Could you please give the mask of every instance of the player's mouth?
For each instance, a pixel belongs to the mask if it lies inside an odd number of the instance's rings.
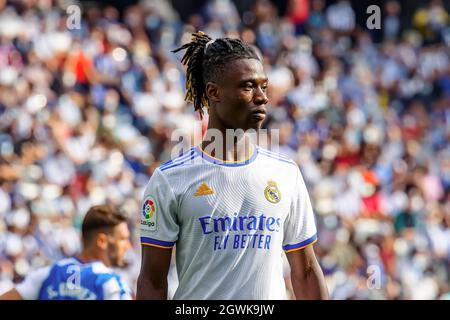
[[[256,109],[251,112],[251,118],[257,121],[263,121],[265,119],[266,115],[266,109],[262,107]]]

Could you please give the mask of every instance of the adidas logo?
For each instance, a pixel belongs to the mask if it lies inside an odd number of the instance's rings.
[[[195,196],[200,196],[213,194],[214,192],[206,183],[202,183],[194,195]]]

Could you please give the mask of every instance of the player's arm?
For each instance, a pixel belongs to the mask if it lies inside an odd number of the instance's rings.
[[[1,295],[0,296],[0,300],[23,300],[22,296],[20,294],[17,290],[18,289],[14,288]]]
[[[144,245],[142,247],[142,259],[141,268],[137,283],[137,293],[136,300],[166,300],[168,288],[167,277],[169,270],[172,252],[172,248],[165,249]]]
[[[296,299],[328,299],[328,293],[324,277],[320,266],[317,260],[312,246],[317,240],[317,231],[313,209],[303,178],[299,169],[297,169],[296,184],[296,193],[293,199],[291,210],[285,222],[284,248],[291,270],[291,282]]]
[[[286,253],[291,269],[291,279],[292,285],[296,299],[301,300],[324,300],[329,299],[328,292],[323,273],[317,260],[312,245],[310,245],[302,249],[291,251]]]

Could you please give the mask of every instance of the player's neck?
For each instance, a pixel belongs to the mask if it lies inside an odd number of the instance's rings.
[[[226,128],[222,130],[216,127],[208,126],[208,128],[204,139],[201,144],[201,149],[206,153],[213,157],[226,161],[240,162],[250,158],[251,154],[253,151],[249,137],[244,135],[234,137],[233,135],[227,136]],[[218,135],[219,130],[221,134]]]
[[[109,259],[106,259],[104,254],[98,252],[98,251],[90,249],[91,248],[87,248],[82,251],[78,257],[79,260],[84,263],[88,263],[96,261],[100,261],[104,263],[107,267],[109,265],[109,261],[106,261]]]

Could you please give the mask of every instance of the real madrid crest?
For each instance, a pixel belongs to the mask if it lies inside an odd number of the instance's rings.
[[[273,203],[278,203],[281,199],[281,194],[277,186],[277,183],[274,181],[270,180],[266,183],[268,184],[264,191],[265,198],[270,202]]]

